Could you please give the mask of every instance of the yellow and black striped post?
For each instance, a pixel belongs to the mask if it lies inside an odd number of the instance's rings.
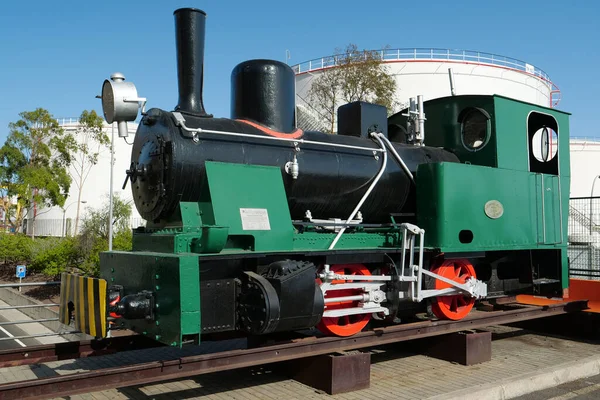
[[[107,284],[106,280],[86,277],[67,273],[61,273],[61,279],[59,319],[64,324],[69,325],[73,317],[75,327],[82,332],[95,337],[106,337],[107,327]]]

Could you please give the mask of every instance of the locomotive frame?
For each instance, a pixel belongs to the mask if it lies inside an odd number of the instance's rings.
[[[272,60],[253,60],[239,64],[232,73],[232,119],[216,118],[205,112],[202,100],[204,30],[205,12],[194,9],[175,10],[180,104],[173,111],[145,109],[146,99],[139,98],[134,85],[117,74],[103,84],[102,97],[105,119],[119,124],[120,136],[126,136],[126,123],[136,119],[141,105],[143,115],[133,144],[131,168],[127,171],[137,209],[148,219],[148,226],[134,230],[132,251],[101,253],[101,279],[62,274],[60,320],[98,338],[107,336],[107,319],[115,326],[128,329],[177,347],[228,332],[257,335],[316,328],[326,335],[351,336],[371,324],[395,324],[423,309],[434,318],[463,319],[479,299],[523,293],[562,298],[568,289],[567,230],[569,183],[568,113],[495,95],[454,96],[423,102],[419,96],[409,108],[388,118],[384,107],[358,101],[339,108],[338,135],[302,131],[295,126],[294,73],[287,65]],[[548,147],[554,134],[557,147],[553,153]]]

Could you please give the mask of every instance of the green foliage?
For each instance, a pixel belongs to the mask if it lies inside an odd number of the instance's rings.
[[[95,210],[90,210],[86,219],[83,224],[83,231],[82,236],[98,237],[108,240],[109,232],[109,227],[108,223],[109,217],[109,204],[107,200],[101,209]],[[120,231],[129,229],[128,223],[132,210],[131,204],[124,202],[119,196],[115,195],[113,198],[113,233]]]
[[[396,90],[396,82],[385,65],[378,51],[358,50],[357,45],[351,44],[342,51],[336,50],[339,54],[326,59],[325,63],[335,67],[325,69],[313,80],[309,94],[310,101],[309,106],[321,116],[328,124],[330,128],[330,133],[334,133],[337,109],[342,104],[357,101],[364,101],[386,106],[389,116],[396,111],[397,103],[394,99],[394,94]]]
[[[126,230],[119,230],[113,238],[113,249],[121,251],[132,251],[132,238],[133,234],[131,228]]]
[[[33,240],[28,236],[20,234],[0,234],[0,262],[10,265],[13,265],[22,263],[28,266],[28,271],[42,273],[51,279],[56,277],[67,268],[78,264],[79,257],[76,245],[77,240],[74,238],[46,238]]]
[[[76,238],[48,238],[35,241],[32,249],[31,270],[42,273],[49,277],[57,277],[67,268],[76,265],[79,260],[79,256]]]
[[[100,210],[91,210],[83,224],[82,234],[79,237],[79,252],[86,255],[86,256],[80,268],[93,277],[99,275],[99,253],[103,251],[108,251],[108,236],[109,203],[107,202]],[[113,196],[113,250],[131,250],[132,246],[132,233],[129,227],[128,222],[131,215],[131,204],[126,203],[118,196]]]
[[[4,195],[10,198],[15,196],[19,207],[5,210],[9,213],[15,211],[14,218],[9,220],[14,228],[20,227],[26,212],[34,202],[41,208],[45,206],[63,206],[69,191],[71,180],[68,171],[76,145],[74,137],[70,133],[65,133],[58,123],[47,110],[40,108],[35,110],[20,113],[21,120],[9,124],[10,132],[5,144],[0,149],[0,185]]]
[[[108,201],[102,208],[90,211],[88,219],[84,222],[82,234],[76,237],[58,238],[39,238],[35,241],[26,235],[18,234],[0,234],[0,264],[12,264],[23,263],[29,266],[29,271],[45,274],[49,279],[55,279],[65,270],[75,268],[91,276],[99,276],[99,252],[108,251],[108,226],[109,206]],[[113,211],[113,250],[131,251],[132,247],[132,232],[129,228],[128,222],[131,215],[131,205],[125,202],[119,197],[115,195]]]
[[[42,273],[50,279],[57,278],[61,272],[71,268],[76,268],[90,276],[99,276],[99,252],[108,251],[108,226],[109,206],[108,201],[103,207],[97,210],[91,210],[83,226],[82,234],[76,237],[58,238],[45,238],[34,240],[27,236],[18,234],[14,235],[0,234],[0,263],[9,264],[24,263],[30,267],[30,271]],[[131,205],[115,195],[113,211],[113,250],[131,251],[132,247],[132,232],[129,228],[128,222],[131,215]]]
[[[0,261],[6,264],[11,263],[15,264],[29,261],[31,257],[31,246],[32,240],[27,236],[19,234],[14,235],[8,234],[0,234]]]
[[[87,275],[96,277],[99,276],[100,268],[100,259],[99,255],[101,252],[108,251],[108,239],[102,238],[98,238],[88,243],[87,251],[88,256],[83,261],[80,267]],[[132,247],[132,231],[128,229],[126,230],[120,230],[115,233],[113,237],[113,250],[131,251]],[[85,249],[81,246],[79,249],[80,252]],[[82,240],[78,243],[82,246]]]

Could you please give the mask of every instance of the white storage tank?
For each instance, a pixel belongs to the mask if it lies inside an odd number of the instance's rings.
[[[25,222],[25,232],[32,232],[32,214],[35,213],[35,228],[34,232],[36,236],[66,236],[75,234],[75,222],[77,213],[78,191],[77,186],[74,181],[71,185],[69,195],[63,208],[57,206],[48,208],[35,207],[31,210]],[[81,232],[81,226],[89,209],[99,209],[108,203],[110,188],[110,147],[100,149],[97,164],[90,169],[83,187],[81,200],[77,233]],[[133,205],[132,196],[129,183],[124,191],[122,188],[125,177],[124,171],[129,168],[131,159],[131,145],[137,129],[137,123],[128,123],[129,136],[126,142],[118,136],[116,123],[114,129],[114,160],[113,193],[126,202],[131,204],[132,214],[130,221],[132,227],[146,224]],[[64,130],[75,134],[80,127],[78,118],[57,118],[58,123]],[[103,121],[104,132],[111,138],[113,126]],[[72,165],[71,170],[71,177],[77,176]],[[83,139],[76,136],[78,140]]]
[[[443,49],[432,49],[414,48],[410,49],[393,49],[379,50],[382,59],[397,82],[396,99],[401,105],[400,109],[408,105],[409,99],[418,95],[424,95],[424,101],[451,95],[449,72],[451,67],[454,78],[455,95],[476,94],[490,95],[497,94],[548,107],[554,107],[560,102],[560,91],[543,70],[526,62],[499,55],[475,51]],[[335,68],[333,55],[296,64],[292,67],[296,73],[297,104],[300,118],[305,112],[315,119],[319,118],[308,103],[311,84],[326,68]],[[308,122],[299,120],[300,127]]]

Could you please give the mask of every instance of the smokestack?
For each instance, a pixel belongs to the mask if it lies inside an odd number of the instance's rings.
[[[206,13],[202,10],[191,8],[182,8],[174,11],[175,20],[177,64],[179,97],[178,104],[175,108],[175,111],[192,114],[200,116],[210,116],[205,111],[203,103],[203,78],[204,56],[205,26]]]

